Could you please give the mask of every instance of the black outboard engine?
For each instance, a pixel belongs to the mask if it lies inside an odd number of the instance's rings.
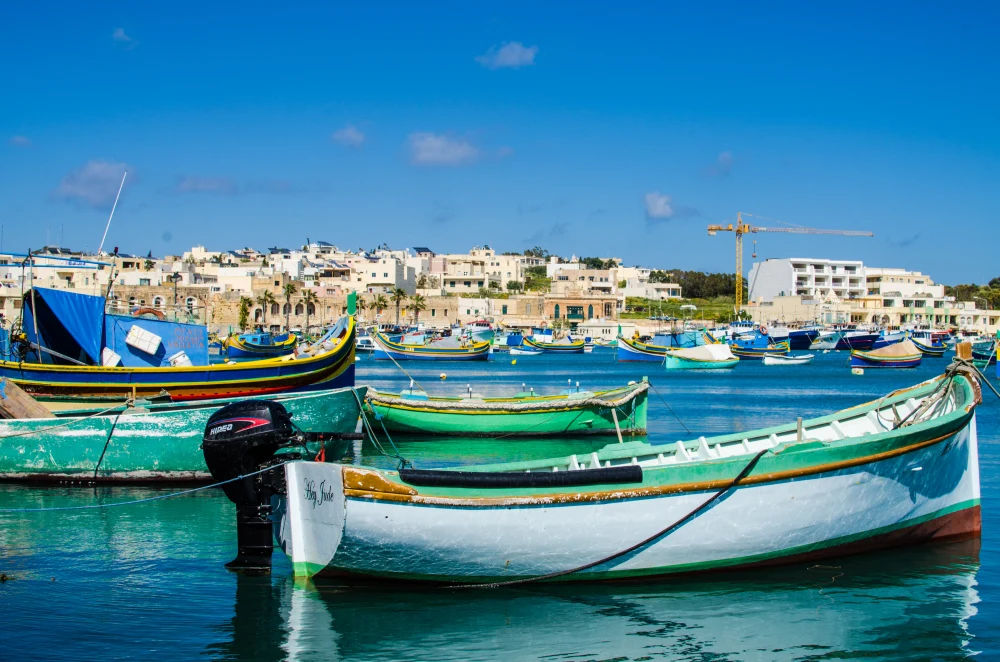
[[[274,455],[279,449],[299,444],[300,440],[291,423],[291,415],[280,403],[264,400],[248,400],[224,406],[210,418],[206,426],[202,446],[205,460],[209,470],[216,482],[226,481],[255,472],[277,463]],[[226,566],[233,570],[263,572],[270,571],[273,547],[272,524],[269,518],[271,511],[271,496],[279,492],[285,476],[278,470],[264,472],[225,484],[222,488],[229,499],[237,505],[238,556]]]

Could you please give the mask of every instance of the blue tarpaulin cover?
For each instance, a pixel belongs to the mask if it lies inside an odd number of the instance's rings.
[[[103,336],[105,299],[103,297],[53,289],[34,288],[34,304],[37,309],[37,315],[33,317],[31,293],[26,294],[23,309],[24,331],[30,341],[78,360],[86,364],[100,364]],[[42,351],[42,356],[29,359],[45,363],[69,363]],[[40,341],[34,335],[37,316],[37,328]]]
[[[24,330],[30,341],[88,365],[101,365],[101,351],[106,346],[121,356],[122,365],[128,367],[156,367],[169,365],[169,357],[183,350],[195,366],[208,366],[207,331],[206,326],[121,315],[105,314],[105,301],[103,297],[61,290],[35,288],[34,304],[37,309],[38,342],[35,337],[35,317],[32,313],[32,298],[30,292],[24,296]],[[149,354],[125,344],[125,340],[132,326],[137,326],[153,333],[161,338],[161,345],[155,354]],[[26,359],[31,362],[66,364],[70,362],[43,351],[39,358],[33,349]]]

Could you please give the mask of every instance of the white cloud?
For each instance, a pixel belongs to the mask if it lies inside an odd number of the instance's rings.
[[[538,51],[538,46],[525,47],[521,42],[505,42],[499,47],[493,45],[484,55],[478,56],[474,59],[487,68],[493,70],[504,68],[517,68],[534,65],[535,57]]]
[[[645,211],[647,219],[668,219],[674,216],[674,210],[671,197],[657,192],[650,192],[645,195]]]
[[[352,147],[360,147],[365,141],[365,134],[356,127],[352,125],[348,125],[332,133],[331,137],[333,141],[345,146]]]
[[[126,43],[132,43],[133,39],[125,33],[124,28],[118,27],[113,31],[112,36],[113,40],[117,42]]]
[[[233,195],[238,192],[238,188],[236,184],[232,179],[225,177],[212,177],[184,176],[179,179],[174,192],[181,193],[211,193],[227,195]]]
[[[8,141],[10,145],[20,147],[29,147],[32,145],[32,141],[28,137],[21,135],[16,135],[11,137]]]
[[[411,133],[408,139],[411,163],[415,165],[460,165],[474,162],[479,156],[479,150],[467,140],[426,132]]]
[[[67,174],[53,193],[56,198],[97,208],[102,208],[108,206],[113,202],[124,172],[129,167],[125,164],[99,160],[89,162],[81,168]]]

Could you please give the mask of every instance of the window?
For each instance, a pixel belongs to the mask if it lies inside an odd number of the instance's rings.
[[[469,280],[465,281],[464,282],[464,286],[467,287],[471,287],[471,281],[467,281]]]
[[[588,308],[588,319],[593,319],[593,305],[589,305]]]
[[[196,301],[194,297],[186,297],[186,307],[189,313],[193,311]]]
[[[164,308],[164,298],[160,296],[153,297],[153,306],[156,308]]]
[[[307,314],[311,316],[316,314],[315,305],[310,303],[307,307]]]
[[[431,309],[431,316],[434,317],[436,316],[436,309]]]
[[[303,314],[304,310],[304,305],[300,303],[295,306],[294,314],[298,316]]]
[[[560,315],[560,308],[559,304],[555,304],[554,309],[554,319],[559,319]]]
[[[279,314],[279,305],[276,303],[272,304],[271,305],[271,309],[270,314],[275,315]]]
[[[454,288],[456,286],[456,282],[454,281],[450,281],[450,287]]]
[[[502,314],[504,315],[508,314],[508,306],[506,305],[502,305]]]
[[[276,280],[274,282],[275,287],[276,286],[280,286],[280,281]]]
[[[147,279],[140,278],[139,281],[139,285],[142,286],[149,286],[150,284],[150,279],[146,278]]]
[[[282,314],[290,314],[291,312],[291,305],[287,303],[282,306]]]
[[[384,272],[383,275],[384,278],[388,278],[388,273],[386,272]]]

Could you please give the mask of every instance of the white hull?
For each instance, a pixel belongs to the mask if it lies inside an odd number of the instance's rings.
[[[543,352],[539,350],[527,350],[516,348],[512,348],[509,350],[511,355],[531,356],[538,355]]]
[[[763,357],[763,365],[802,365],[810,363],[814,356],[810,354],[809,355],[791,356],[769,355]]]
[[[277,532],[283,548],[291,557],[296,575],[309,576],[326,568],[347,573],[428,580],[472,582],[521,578],[569,569],[609,556],[660,531],[702,503],[711,492],[696,492],[607,501],[548,504],[546,500],[487,508],[471,505],[439,505],[344,496],[341,465],[294,461],[285,466],[289,494]],[[879,461],[792,480],[741,486],[682,527],[633,553],[576,575],[574,579],[595,579],[681,572],[769,562],[809,552],[857,543],[883,533],[901,535],[910,527],[978,507],[980,492],[975,417],[960,431],[927,447]]]

